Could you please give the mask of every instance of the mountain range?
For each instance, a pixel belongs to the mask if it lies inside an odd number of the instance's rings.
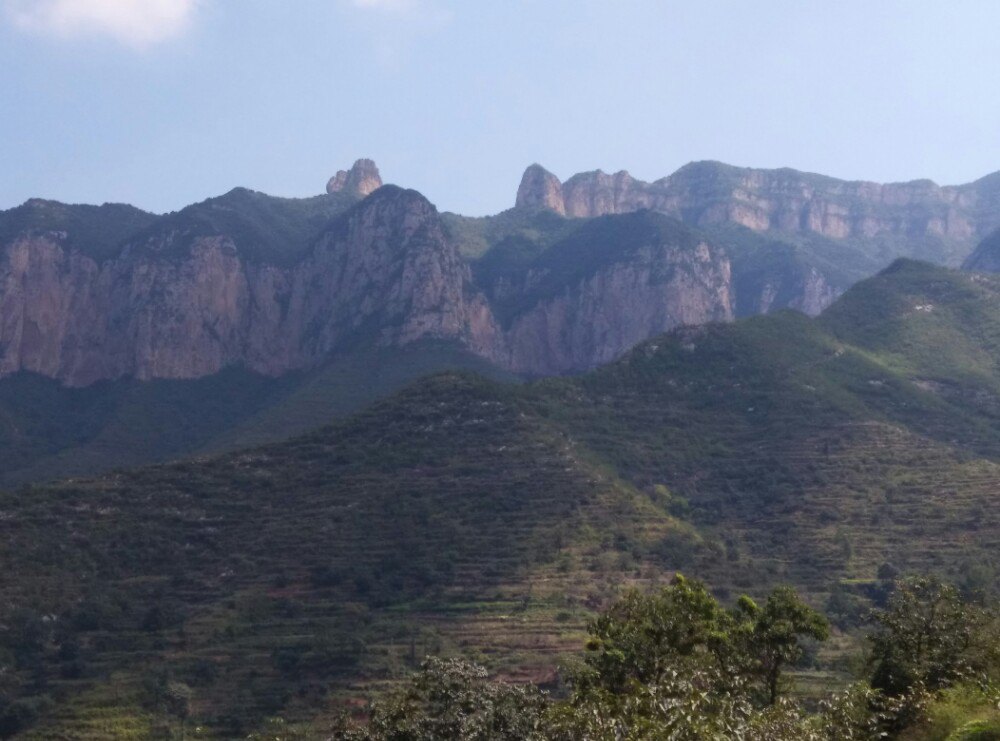
[[[164,216],[122,205],[78,206],[35,200],[0,214],[0,485],[2,564],[0,734],[30,726],[38,738],[148,737],[186,731],[189,715],[207,737],[246,737],[278,714],[311,738],[329,731],[338,712],[394,682],[427,654],[471,654],[505,676],[559,687],[555,664],[579,645],[585,620],[627,585],[654,586],[679,568],[707,580],[720,597],[789,582],[838,621],[838,646],[812,659],[822,682],[845,681],[844,646],[857,645],[860,616],[883,595],[885,573],[940,573],[973,592],[995,588],[999,529],[993,500],[1000,481],[1000,181],[995,175],[966,186],[850,184],[815,175],[695,163],[653,184],[597,171],[562,181],[535,164],[526,170],[512,209],[482,218],[440,212],[418,192],[383,183],[374,162],[361,159],[310,199],[282,199],[241,188]]]
[[[383,184],[375,163],[363,159],[330,179],[325,194],[305,199],[280,199],[241,188],[161,217],[125,205],[75,206],[36,199],[0,214],[0,442],[5,453],[0,482],[30,481],[281,439],[357,409],[428,371],[468,368],[496,377],[574,374],[614,360],[642,341],[681,325],[698,325],[791,308],[815,316],[857,281],[874,274],[901,255],[985,270],[1000,264],[991,235],[1000,224],[1000,176],[992,175],[965,186],[939,187],[928,181],[889,185],[845,182],[790,170],[755,170],[698,162],[652,184],[596,171],[562,181],[535,164],[526,170],[511,210],[478,219],[440,212],[417,192]]]
[[[342,704],[377,691],[428,653],[455,652],[476,656],[504,675],[553,683],[556,657],[580,644],[584,619],[626,584],[655,585],[678,568],[705,578],[721,596],[790,582],[840,620],[843,644],[888,572],[938,572],[973,589],[995,584],[999,525],[994,499],[1000,483],[1000,278],[902,260],[854,287],[815,319],[792,311],[674,330],[640,344],[610,364],[581,375],[510,384],[454,371],[425,378],[333,425],[289,440],[236,452],[11,491],[0,496],[5,626],[0,646],[12,659],[8,681],[46,708],[34,731],[41,737],[101,738],[181,727],[169,699],[180,695],[203,735],[242,737],[276,714],[320,737]],[[844,681],[848,673],[832,653],[815,659],[829,681]]]

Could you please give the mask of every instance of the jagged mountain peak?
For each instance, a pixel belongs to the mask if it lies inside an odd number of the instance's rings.
[[[356,160],[351,169],[338,171],[328,182],[326,188],[327,193],[337,193],[341,192],[352,193],[362,196],[367,196],[382,186],[383,182],[376,164],[372,159],[363,158]]]

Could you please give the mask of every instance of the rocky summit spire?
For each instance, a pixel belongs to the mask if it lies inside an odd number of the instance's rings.
[[[334,193],[341,192],[354,193],[363,197],[368,195],[382,186],[382,181],[377,167],[374,161],[370,159],[358,159],[349,171],[340,170],[328,182],[326,188],[327,193]]]
[[[556,176],[538,164],[533,164],[525,170],[517,193],[516,202],[516,207],[541,208],[548,209],[565,216],[565,205],[560,181]]]

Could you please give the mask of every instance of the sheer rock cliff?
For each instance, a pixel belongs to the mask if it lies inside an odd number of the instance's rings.
[[[566,278],[542,295],[531,289],[546,278],[544,268],[533,271],[514,289],[521,307],[502,324],[487,292],[473,282],[469,263],[461,256],[435,207],[417,192],[386,185],[327,223],[296,262],[267,260],[250,248],[257,232],[234,227],[223,233],[189,232],[176,220],[128,240],[116,255],[106,260],[78,248],[71,233],[28,228],[0,245],[0,376],[27,370],[76,386],[124,376],[184,379],[208,375],[235,364],[272,376],[310,366],[357,341],[401,346],[424,338],[454,340],[504,368],[534,374],[576,371],[613,359],[643,339],[681,324],[732,318],[729,261],[720,251],[703,244],[692,247],[652,239],[627,256],[615,257],[615,243],[602,245],[611,257],[586,275]],[[224,200],[207,206],[211,214],[232,207]]]

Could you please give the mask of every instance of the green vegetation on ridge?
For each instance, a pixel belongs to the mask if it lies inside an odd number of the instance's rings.
[[[101,206],[63,204],[58,202],[38,199],[33,199],[20,206],[0,213],[0,245],[4,245],[20,236],[41,233],[64,233],[68,246],[100,262],[116,256],[127,238],[155,222],[159,217],[125,204],[105,204]]]
[[[583,220],[565,218],[551,211],[513,208],[492,216],[469,217],[447,212],[441,214],[448,229],[450,238],[454,241],[462,255],[470,259],[480,258],[497,245],[508,239],[524,240],[531,244],[536,251],[540,252],[560,238],[569,234],[581,224]]]
[[[117,257],[127,244],[140,251],[152,244],[168,245],[168,251],[157,253],[162,257],[184,255],[196,237],[225,236],[232,240],[240,254],[249,261],[289,266],[303,257],[330,221],[345,212],[359,200],[356,196],[338,193],[298,199],[276,197],[243,188],[236,188],[229,192],[165,215],[151,214],[125,204],[73,205],[33,198],[21,206],[0,213],[0,246],[26,234],[63,233],[67,247],[100,262]]]
[[[357,197],[344,193],[327,194],[301,199],[275,197],[243,188],[236,188],[226,194],[203,201],[162,217],[145,230],[134,235],[132,241],[140,251],[154,244],[158,249],[167,244],[168,252],[158,252],[157,256],[185,255],[194,239],[221,235],[230,239],[241,256],[249,262],[291,266],[306,256],[324,230],[332,220],[343,214],[358,201]]]

